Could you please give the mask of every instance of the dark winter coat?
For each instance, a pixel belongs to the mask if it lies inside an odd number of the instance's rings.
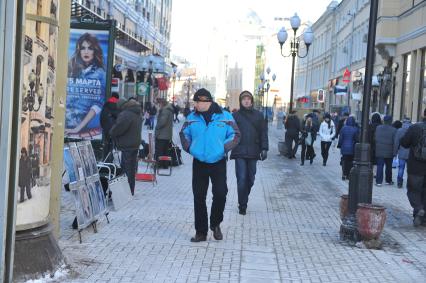
[[[111,99],[105,103],[102,109],[100,117],[100,123],[104,133],[104,135],[108,136],[110,131],[116,120],[119,114],[119,111],[116,100],[111,100]]]
[[[406,133],[409,127],[412,125],[411,122],[404,122],[401,128],[398,129],[395,137],[394,146],[394,154],[395,156],[398,155],[398,158],[404,160],[408,160],[409,156],[409,148],[406,148],[400,145],[400,141],[401,139]]]
[[[299,119],[296,115],[292,114],[288,116],[286,121],[285,124],[286,132],[286,136],[293,137],[298,137],[301,129],[301,124]]]
[[[241,136],[239,144],[232,150],[231,155],[231,159],[241,158],[252,159],[259,159],[261,151],[269,149],[268,140],[268,129],[267,124],[264,119],[262,113],[257,110],[253,109],[246,109],[242,107],[237,112],[233,113],[233,116],[239,129],[240,129]]]
[[[142,123],[141,108],[139,103],[133,100],[131,100],[124,103],[120,109],[121,111],[115,123],[111,129],[110,134],[114,142],[116,147],[120,150],[124,150],[139,149],[141,141],[141,133]]]
[[[384,158],[393,158],[394,156],[394,149],[393,151],[395,137],[396,133],[396,129],[390,125],[384,124],[386,125],[381,125],[376,128],[375,137],[375,153],[377,159],[377,157]]]
[[[157,123],[155,129],[155,137],[156,139],[167,140],[172,140],[173,132],[173,124],[174,110],[172,105],[168,104],[165,104],[167,105],[163,107],[159,110],[157,119]]]
[[[420,122],[409,127],[406,133],[399,142],[403,147],[410,148],[409,158],[407,164],[407,170],[408,174],[424,176],[426,175],[426,162],[420,161],[415,158],[414,154],[414,150],[422,133],[422,126]],[[422,125],[426,128],[426,119],[423,119]]]
[[[30,186],[31,180],[31,169],[32,171],[31,164],[31,160],[28,156],[22,157],[22,155],[19,161],[19,177],[18,186],[21,187]]]
[[[304,124],[303,123],[301,130],[302,136],[301,143],[302,145],[313,146],[314,143],[317,137],[317,132],[315,126],[307,126]],[[305,140],[308,136],[308,133],[312,134],[311,135],[312,140],[311,144],[306,144]]]
[[[368,132],[368,140],[370,144],[371,152],[370,150],[371,154],[370,155],[372,163],[375,164],[376,162],[376,145],[375,136],[376,128],[381,125],[382,125],[381,117],[380,114],[376,113],[374,113],[372,117]]]
[[[340,148],[342,156],[343,155],[354,155],[355,151],[355,145],[359,140],[359,130],[356,126],[355,120],[353,117],[349,117],[346,121],[346,124],[340,131],[338,143],[338,147]]]

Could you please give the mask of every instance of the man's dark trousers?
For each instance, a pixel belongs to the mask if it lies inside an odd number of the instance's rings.
[[[137,149],[133,150],[122,150],[121,161],[121,166],[124,171],[127,175],[130,188],[132,195],[134,194],[135,184],[135,175],[137,171],[137,165],[138,167],[137,160],[138,151]]]
[[[210,179],[212,183],[212,188],[213,200],[211,208],[210,221],[210,227],[217,227],[223,220],[223,214],[225,206],[227,193],[228,191],[226,180],[226,160],[223,159],[215,163],[205,163],[194,159],[193,164],[193,175],[192,184],[194,199],[195,228],[197,234],[207,235],[208,229],[208,218],[206,202],[206,198]]]
[[[253,159],[237,158],[235,161],[236,175],[237,179],[238,195],[238,201],[240,208],[247,208],[248,199],[255,180],[256,168],[257,160]]]
[[[287,135],[286,133],[285,138],[285,142],[287,147],[288,153],[287,152],[288,157],[292,157],[296,155],[299,143],[299,136],[297,135]],[[293,141],[295,145],[293,146]]]
[[[407,185],[407,195],[410,203],[413,209],[413,216],[415,216],[419,210],[423,209],[426,210],[426,175],[418,175],[408,174]]]

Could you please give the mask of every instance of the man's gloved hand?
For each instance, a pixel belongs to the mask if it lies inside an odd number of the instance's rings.
[[[260,160],[263,161],[267,159],[267,151],[266,150],[262,150],[262,152],[260,154]]]

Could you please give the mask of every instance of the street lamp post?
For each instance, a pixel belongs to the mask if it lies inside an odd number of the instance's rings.
[[[267,120],[268,120],[267,116],[268,100],[269,97],[268,97],[270,86],[270,82],[269,75],[271,71],[270,67],[268,67],[266,71],[268,78],[265,78],[264,74],[262,72],[260,76],[261,84],[258,86],[261,88],[262,98],[262,106],[264,114],[264,119]],[[274,81],[276,80],[276,76],[274,73],[272,76],[272,80]],[[266,93],[266,99],[265,96],[265,91]]]
[[[295,57],[304,58],[308,55],[310,45],[313,43],[314,35],[310,27],[308,27],[304,30],[303,37],[303,41],[306,47],[306,53],[303,57],[299,53],[299,48],[302,42],[296,35],[297,31],[301,25],[301,21],[297,14],[290,18],[291,27],[293,31],[293,37],[290,42],[290,55],[283,55],[283,46],[286,41],[288,37],[288,33],[284,27],[278,32],[277,37],[280,45],[281,51],[281,55],[284,57],[292,57],[292,63],[291,84],[290,99],[289,112],[292,112],[293,105],[294,87],[294,81]]]
[[[371,203],[372,199],[373,173],[370,162],[370,145],[368,142],[368,133],[372,79],[374,64],[376,31],[378,8],[378,0],[371,0],[370,5],[369,27],[367,48],[366,69],[363,97],[362,124],[362,128],[361,143],[356,144],[355,149],[355,163],[354,167],[351,171],[349,178],[348,216],[344,218],[343,222],[340,228],[340,235],[341,239],[353,241],[358,241],[360,237],[357,231],[356,212],[358,203]]]

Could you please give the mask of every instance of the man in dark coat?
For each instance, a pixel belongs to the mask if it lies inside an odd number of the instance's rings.
[[[168,149],[170,145],[172,139],[173,129],[173,117],[174,113],[173,108],[165,99],[160,98],[156,100],[160,107],[158,114],[157,123],[155,129],[155,156],[158,161],[158,156],[168,156]],[[160,163],[161,168],[167,168],[167,164]]]
[[[141,138],[142,120],[140,104],[134,100],[127,101],[118,101],[118,107],[121,111],[115,123],[111,129],[110,132],[111,137],[115,143],[115,146],[122,152],[121,159],[121,166],[126,174],[127,175],[132,195],[134,195],[135,181],[135,177],[137,166],[137,158],[139,147],[141,143]]]
[[[386,168],[385,172],[386,178],[386,185],[393,185],[392,176],[392,163],[394,155],[394,141],[396,134],[396,129],[392,125],[392,116],[384,116],[384,125],[381,125],[376,128],[375,137],[375,151],[377,166],[376,185],[381,187],[383,180],[383,171],[384,167]]]
[[[426,205],[426,159],[421,158],[419,155],[422,144],[423,146],[423,150],[426,150],[426,108],[423,114],[423,118],[422,122],[412,125],[407,131],[400,141],[401,146],[405,147],[410,149],[407,167],[408,176],[407,185],[407,195],[411,205],[413,208],[413,216],[414,218],[413,222],[414,226],[426,225],[426,219],[425,215]]]
[[[336,138],[336,140],[339,136],[340,131],[342,130],[345,125],[346,120],[349,118],[349,113],[345,112],[344,114],[343,112],[343,117],[338,121],[336,130],[336,134],[334,138]]]
[[[288,153],[287,152],[287,157],[290,159],[295,158],[295,155],[297,152],[299,141],[299,135],[301,128],[301,124],[299,119],[297,116],[295,111],[293,111],[287,118],[285,125],[286,130],[285,137],[285,141]],[[293,148],[293,143],[295,144]]]
[[[28,200],[32,198],[31,189],[31,161],[28,155],[28,153],[25,147],[24,146],[21,150],[21,157],[19,161],[19,180],[18,185],[20,188],[20,201],[21,203],[25,201],[25,192],[26,192]]]
[[[179,116],[180,108],[177,104],[173,104],[174,115],[174,119],[173,122],[175,122],[179,123],[180,121],[178,117]]]
[[[376,165],[376,151],[375,153],[376,145],[375,136],[376,128],[381,125],[382,125],[382,122],[380,114],[376,112],[377,113],[373,113],[371,120],[371,123],[369,127],[369,132],[368,136],[371,149],[370,155],[371,161],[373,165]]]
[[[112,151],[112,142],[111,137],[109,133],[116,120],[118,116],[119,112],[117,105],[119,99],[119,95],[117,92],[113,92],[110,97],[104,105],[101,112],[100,119],[100,123],[103,130],[103,158],[105,159],[110,156],[106,162],[110,162],[113,156],[108,154]]]
[[[253,95],[248,91],[243,91],[240,95],[239,99],[240,103],[240,110],[234,113],[233,116],[241,133],[241,138],[239,144],[231,151],[231,159],[235,159],[235,164],[237,181],[238,193],[239,213],[244,216],[246,213],[248,198],[255,180],[256,168],[257,160],[265,160],[267,157],[267,152],[269,148],[268,143],[268,132],[267,123],[263,118],[263,114],[253,108]]]

